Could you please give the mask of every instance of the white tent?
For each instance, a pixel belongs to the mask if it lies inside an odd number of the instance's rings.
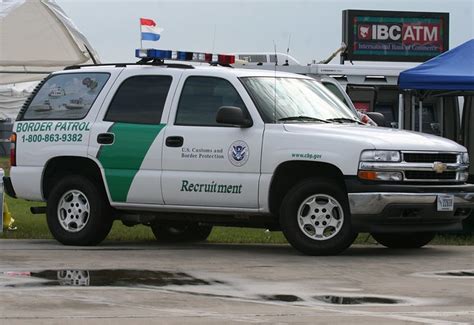
[[[25,83],[9,85],[0,85],[0,121],[5,119],[9,119],[14,120],[18,114],[18,111],[26,100],[33,90],[37,83],[38,82],[27,82]]]
[[[0,5],[0,84],[15,83],[42,79],[47,73],[61,69],[66,65],[93,63],[93,59],[98,61],[96,53],[86,38],[77,28],[71,20],[53,0],[1,0]],[[38,72],[45,73],[38,76]]]
[[[8,85],[31,81],[39,81],[53,71],[60,70],[69,65],[100,63],[97,54],[85,37],[77,28],[72,21],[53,0],[0,0],[0,85]],[[0,86],[0,113],[11,112],[16,116],[16,112],[21,106],[29,86]]]

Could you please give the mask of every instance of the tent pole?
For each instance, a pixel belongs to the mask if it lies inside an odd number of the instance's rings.
[[[399,103],[398,108],[399,112],[398,125],[398,129],[403,129],[404,127],[404,96],[403,92],[399,94]]]
[[[415,131],[415,99],[413,94],[411,94],[411,130],[414,131]]]
[[[444,99],[442,96],[440,99],[440,113],[439,117],[440,127],[440,136],[442,137],[444,134]]]
[[[423,107],[422,100],[420,97],[419,104],[419,113],[418,111],[419,115],[419,132],[422,132],[422,111]]]

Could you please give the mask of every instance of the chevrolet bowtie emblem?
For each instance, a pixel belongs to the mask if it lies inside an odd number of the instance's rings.
[[[437,162],[437,161],[433,163],[433,171],[434,171],[439,174],[440,174],[447,170],[447,165],[445,163],[439,162]]]

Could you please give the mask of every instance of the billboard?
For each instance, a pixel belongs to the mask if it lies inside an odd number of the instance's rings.
[[[343,10],[343,42],[348,46],[341,60],[358,61],[396,61],[423,62],[444,52],[449,49],[449,13],[402,12],[397,11]]]

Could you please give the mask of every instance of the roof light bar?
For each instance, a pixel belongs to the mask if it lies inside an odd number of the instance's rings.
[[[219,54],[218,57],[218,63],[221,64],[234,64],[235,62],[235,56],[233,55],[227,55]]]
[[[172,51],[167,50],[149,49],[136,49],[135,54],[136,57],[139,58],[160,59],[172,59]]]
[[[140,59],[157,60],[171,60],[182,61],[197,62],[216,63],[226,65],[235,63],[235,55],[216,54],[195,52],[177,51],[164,50],[154,49],[135,49],[135,56]]]

